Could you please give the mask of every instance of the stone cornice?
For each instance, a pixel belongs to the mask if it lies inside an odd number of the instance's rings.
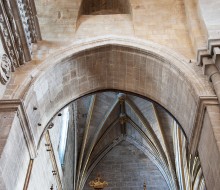
[[[212,55],[214,54],[214,51],[213,51],[215,47],[220,47],[220,39],[209,39],[208,42],[208,53]]]
[[[20,124],[22,128],[23,133],[26,141],[30,156],[31,159],[33,159],[35,158],[37,154],[37,150],[35,142],[33,133],[30,127],[29,121],[25,111],[24,106],[22,101],[18,99],[14,99],[16,100],[0,100],[0,111],[5,111],[3,112],[10,111],[16,111],[17,113],[18,119],[19,117]]]
[[[203,65],[202,60],[203,57],[207,57],[211,58],[214,54],[214,48],[216,47],[220,47],[220,39],[209,39],[207,44],[207,48],[205,49],[198,49],[197,54],[197,64],[199,65]]]

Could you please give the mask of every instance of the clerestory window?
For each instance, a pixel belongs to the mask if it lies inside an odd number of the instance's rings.
[[[69,109],[67,106],[63,111],[62,120],[62,124],[60,132],[60,138],[58,151],[59,153],[59,157],[61,165],[65,164],[64,163],[64,159],[66,146],[67,139],[67,135],[69,124]]]

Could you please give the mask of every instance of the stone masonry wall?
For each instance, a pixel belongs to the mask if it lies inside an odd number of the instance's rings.
[[[23,189],[24,184],[30,158],[29,152],[27,146],[23,133],[19,119],[17,116],[15,111],[0,113],[0,117],[2,122],[0,124],[0,190],[19,190]],[[2,150],[3,146],[5,148]]]
[[[220,145],[219,140],[220,122],[219,118],[217,118],[220,111],[219,106],[215,105],[217,106],[208,106],[204,117],[201,135],[200,140],[198,147],[199,156],[201,161],[203,171],[205,178],[206,185],[208,190],[219,190],[220,186],[220,167],[219,162],[220,164],[219,143]]]
[[[103,158],[93,171],[89,177],[85,185],[84,190],[91,190],[88,184],[92,180],[96,178],[97,173],[100,173],[102,178],[109,183],[108,187],[104,190],[139,190],[143,189],[144,180],[147,185],[147,190],[168,190],[167,185],[163,177],[157,167],[152,163],[148,157],[147,157],[139,150],[133,145],[125,141],[124,141],[118,145],[109,152],[106,157]]]
[[[41,146],[39,150],[37,158],[34,160],[33,167],[31,173],[30,181],[29,183],[28,190],[38,190],[42,189],[43,190],[50,189],[52,185],[56,189],[55,187],[57,186],[55,177],[53,176],[52,171],[53,169],[52,164],[50,160],[50,157],[49,152],[46,151],[46,147],[45,146],[46,142],[44,138],[41,143]]]
[[[34,161],[30,179],[28,190],[37,190],[41,189],[44,190],[49,189],[53,186],[54,190],[59,189],[58,180],[57,182],[58,175],[53,175],[52,171],[56,171],[56,167],[55,169],[51,156],[51,152],[47,151],[48,147],[44,145],[48,144],[48,140],[46,140],[45,134],[41,142],[37,157]],[[62,188],[65,189],[69,190],[74,189],[70,186],[73,185],[73,177],[72,179],[73,172],[68,172],[67,173],[68,169],[63,169],[61,165],[58,151],[59,149],[60,136],[62,124],[62,116],[57,115],[52,122],[54,124],[53,128],[49,130],[50,141],[52,145],[56,164],[62,185]],[[71,170],[73,167],[73,161],[71,153],[72,153],[72,149],[70,149],[69,146],[66,147],[68,151],[65,153],[65,157],[64,166],[68,166]],[[72,138],[71,138],[73,131],[72,123],[72,119],[71,115],[72,115],[71,109],[69,109],[70,113],[70,119],[69,124],[70,124],[68,132],[68,138],[71,142]],[[72,143],[68,142],[66,143],[72,146]],[[69,176],[65,179],[64,180],[64,176]],[[70,178],[71,182],[67,183]],[[61,115],[63,115],[63,112],[61,111]],[[67,186],[69,187],[65,188],[63,188]]]
[[[57,182],[55,177],[52,172],[54,169],[51,160],[51,158],[50,153],[52,153],[46,150],[51,148],[45,146],[45,144],[48,144],[44,134],[44,136],[40,144],[37,157],[34,159],[33,166],[31,173],[30,181],[29,184],[28,188],[29,190],[50,189],[52,185],[56,190],[57,184]],[[59,173],[62,177],[62,170],[61,165],[59,160],[58,149],[60,133],[60,131],[62,123],[62,117],[56,116],[53,121],[54,125],[53,129],[49,129],[50,140],[54,151],[54,154],[58,168]]]

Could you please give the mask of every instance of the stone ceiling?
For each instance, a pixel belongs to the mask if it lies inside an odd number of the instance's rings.
[[[143,152],[157,166],[164,178],[169,188],[174,189],[177,187],[174,148],[172,131],[177,125],[173,118],[160,106],[145,99],[133,95],[116,92],[102,92],[81,98],[73,103],[77,113],[77,141],[78,146],[77,175],[78,177],[76,183],[78,187],[77,189],[82,189],[91,173],[101,160],[116,146],[123,141],[127,141]],[[183,139],[185,137],[181,131]]]
[[[181,162],[186,165],[183,158],[187,156],[186,150],[187,144],[183,133],[178,125],[172,117],[161,107],[156,104],[136,96],[115,92],[103,92],[81,98],[73,103],[77,111],[77,138],[78,149],[76,175],[75,181],[76,189],[83,189],[86,181],[101,159],[107,155],[112,149],[123,141],[127,141],[142,151],[159,169],[170,189],[177,189],[183,185],[178,183],[179,173],[185,173],[179,167]],[[45,0],[36,0],[36,3],[42,35],[44,40],[35,47],[33,56],[39,61],[42,57],[46,58],[50,54],[58,49],[78,40],[85,41],[90,38],[108,35],[135,37],[145,40],[157,43],[173,50],[183,55],[191,60],[195,58],[195,52],[192,48],[197,49],[204,41],[204,36],[202,32],[194,43],[193,39],[193,32],[189,30],[188,25],[190,22],[187,14],[188,6],[183,0],[170,0],[158,1],[152,0],[110,1],[114,3],[108,3],[104,0],[99,3],[101,1],[82,0],[73,1],[71,0],[55,1]],[[201,31],[199,26],[196,25],[198,31]],[[180,152],[184,152],[184,156],[180,155]],[[198,21],[196,16],[192,19]]]

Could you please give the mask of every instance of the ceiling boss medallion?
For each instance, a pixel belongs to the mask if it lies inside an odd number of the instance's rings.
[[[108,187],[108,183],[105,181],[101,180],[100,174],[98,174],[95,180],[90,181],[89,183],[90,187],[91,187],[96,190],[101,190],[105,188],[107,185]]]

